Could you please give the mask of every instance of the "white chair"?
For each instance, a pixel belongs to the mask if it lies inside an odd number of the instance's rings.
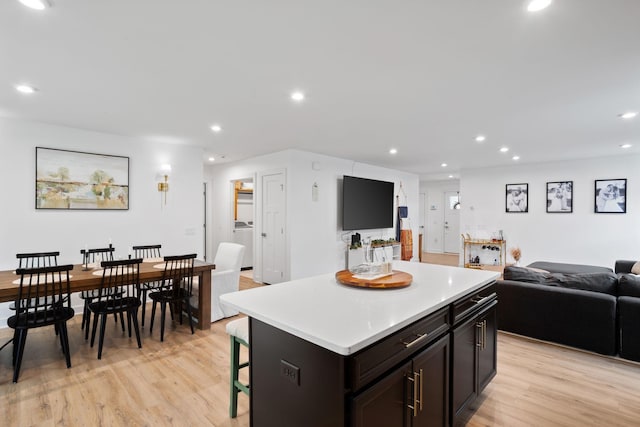
[[[239,287],[240,273],[245,247],[239,244],[228,242],[222,242],[218,247],[214,261],[215,267],[211,275],[211,322],[237,315],[239,312],[230,308],[220,304],[220,296],[226,293],[238,291]],[[197,307],[199,289],[196,288],[196,282],[194,279],[194,287],[193,296],[191,299],[191,306]]]

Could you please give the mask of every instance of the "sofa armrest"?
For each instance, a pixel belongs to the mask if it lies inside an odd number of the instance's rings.
[[[615,273],[630,273],[633,266],[637,261],[625,260],[616,260],[615,265]]]

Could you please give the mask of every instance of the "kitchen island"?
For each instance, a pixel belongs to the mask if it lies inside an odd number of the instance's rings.
[[[499,274],[492,272],[399,261],[394,263],[394,269],[411,273],[414,282],[408,287],[396,289],[371,289],[350,287],[337,283],[332,273],[223,295],[220,301],[250,316],[251,404],[251,425],[256,427],[273,426],[407,426],[456,424],[464,419],[465,410],[495,374],[495,306],[497,302],[493,286]]]

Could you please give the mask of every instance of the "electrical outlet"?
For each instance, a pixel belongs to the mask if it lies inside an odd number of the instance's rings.
[[[300,384],[300,368],[284,360],[280,360],[280,374],[285,378],[291,382],[299,386]]]

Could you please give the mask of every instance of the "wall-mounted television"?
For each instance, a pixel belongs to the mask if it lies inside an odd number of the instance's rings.
[[[343,180],[342,226],[343,230],[356,230],[389,228],[393,228],[394,184],[395,183],[344,175]]]

